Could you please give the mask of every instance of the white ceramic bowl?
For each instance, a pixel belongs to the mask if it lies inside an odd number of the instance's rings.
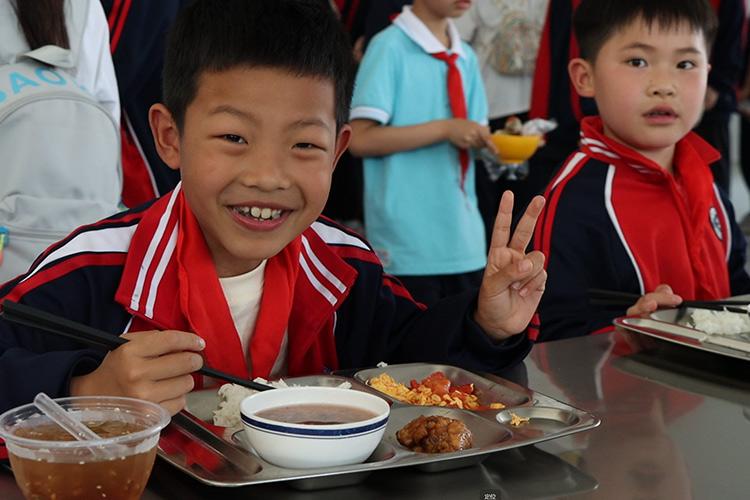
[[[152,470],[160,432],[170,421],[169,413],[159,405],[145,401],[123,397],[87,396],[55,399],[69,413],[91,427],[103,424],[114,434],[91,445],[89,441],[77,441],[57,426],[32,403],[8,411],[0,415],[0,438],[4,439],[17,482],[26,498],[63,498],[77,490],[79,498],[117,498],[136,499],[140,497]],[[42,431],[62,433],[58,440],[47,440],[35,438]],[[116,428],[133,425],[140,429],[123,435]]]
[[[294,387],[264,391],[247,397],[241,404],[241,415],[245,434],[257,454],[267,462],[284,468],[304,469],[354,464],[364,462],[375,449],[383,436],[390,412],[390,404],[381,397],[360,390],[326,387]],[[321,424],[289,423],[259,417],[257,413],[264,410],[287,406],[297,406],[306,404],[328,404],[355,407],[373,412],[376,416],[361,421],[339,424]]]

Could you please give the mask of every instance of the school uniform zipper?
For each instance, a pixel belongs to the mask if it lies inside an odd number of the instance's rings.
[[[71,231],[41,230],[37,230],[21,229],[13,227],[4,226],[0,226],[0,266],[2,263],[3,250],[11,243],[11,232],[13,240],[41,240],[46,241],[48,245],[65,237]]]

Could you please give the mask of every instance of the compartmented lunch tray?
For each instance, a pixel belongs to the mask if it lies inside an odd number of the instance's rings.
[[[690,325],[690,318],[695,308],[671,308],[641,315],[621,317],[614,320],[615,325],[623,328],[682,345],[738,359],[750,360],[750,332],[746,332],[730,335],[709,334],[694,328]]]
[[[416,363],[359,370],[351,377],[330,374],[284,379],[287,384],[336,387],[345,382],[351,383],[351,389],[374,392],[391,402],[390,416],[384,436],[373,453],[364,463],[304,470],[283,468],[267,463],[253,452],[242,429],[217,427],[210,425],[221,400],[216,389],[198,390],[187,395],[186,411],[175,416],[170,424],[162,433],[158,453],[161,458],[199,481],[214,486],[232,487],[288,480],[297,489],[316,489],[358,483],[373,471],[413,465],[423,471],[434,472],[458,468],[478,463],[494,452],[511,449],[568,435],[596,427],[601,421],[594,415],[496,376],[476,373],[447,365]],[[366,384],[370,378],[386,373],[407,386],[412,379],[419,381],[440,370],[456,385],[473,384],[481,405],[497,402],[504,404],[506,408],[491,410],[467,410],[450,407],[420,406],[403,403],[375,390]],[[470,449],[449,453],[434,454],[413,452],[396,441],[396,432],[419,415],[439,415],[462,420],[473,433],[473,445]],[[510,424],[512,414],[530,420],[516,427]]]

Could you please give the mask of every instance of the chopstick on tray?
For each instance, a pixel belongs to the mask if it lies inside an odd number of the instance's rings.
[[[92,346],[112,350],[127,342],[127,339],[91,327],[26,305],[4,299],[0,308],[0,319],[11,323],[74,340]],[[274,388],[272,386],[252,381],[223,372],[204,365],[197,373],[240,385],[252,389],[262,391]]]
[[[600,306],[630,306],[636,303],[641,298],[640,294],[608,290],[596,289],[588,289],[590,299],[588,304]],[[702,309],[719,310],[726,310],[731,312],[744,313],[750,313],[748,307],[750,304],[750,300],[734,299],[720,299],[707,301],[691,300],[684,300],[678,307],[689,307]]]

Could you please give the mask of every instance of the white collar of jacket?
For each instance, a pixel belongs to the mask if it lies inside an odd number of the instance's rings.
[[[409,38],[430,54],[445,52],[446,48],[443,45],[419,18],[413,13],[411,5],[405,5],[402,12],[394,19],[393,24],[400,28]],[[466,57],[462,47],[459,32],[453,23],[449,18],[448,23],[448,32],[451,42],[451,47],[449,52],[458,54],[459,57],[464,58]]]

